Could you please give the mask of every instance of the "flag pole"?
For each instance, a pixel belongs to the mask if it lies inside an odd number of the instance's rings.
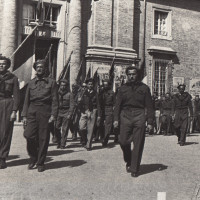
[[[36,25],[31,32],[24,40],[17,48],[12,54],[10,57],[11,59],[16,53],[28,39],[38,27],[38,25]]]

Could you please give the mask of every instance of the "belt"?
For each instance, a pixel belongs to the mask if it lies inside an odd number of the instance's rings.
[[[122,108],[123,111],[126,111],[133,112],[137,110],[144,110],[144,108],[130,107],[128,108],[127,106],[126,108]]]

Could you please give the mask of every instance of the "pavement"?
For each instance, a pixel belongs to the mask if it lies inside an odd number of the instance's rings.
[[[7,162],[8,168],[0,170],[0,200],[55,200],[144,200],[200,200],[200,134],[196,133],[188,136],[186,145],[182,147],[178,145],[176,136],[165,136],[159,135],[151,136],[147,136],[141,165],[141,172],[139,177],[134,178],[126,172],[121,150],[119,145],[114,144],[112,139],[107,148],[102,148],[100,143],[94,143],[92,151],[87,151],[79,145],[78,141],[74,142],[70,141],[72,136],[69,136],[68,148],[63,150],[57,149],[55,145],[50,143],[49,149],[46,161],[46,171],[39,173],[36,169],[28,171],[27,167],[29,160],[26,149],[26,142],[23,136],[23,130],[22,126],[15,126],[13,136],[10,154]]]

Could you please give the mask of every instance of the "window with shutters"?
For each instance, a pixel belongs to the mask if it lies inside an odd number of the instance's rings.
[[[153,20],[152,29],[153,27],[152,36],[153,38],[166,39],[172,39],[171,34],[171,11],[163,10],[155,8],[153,10]]]

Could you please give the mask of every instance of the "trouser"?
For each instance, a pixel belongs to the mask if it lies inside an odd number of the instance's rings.
[[[181,143],[185,143],[186,139],[186,136],[188,124],[188,109],[178,109],[180,110],[176,110],[175,115],[174,126],[178,139],[179,142]]]
[[[13,106],[13,99],[11,98],[7,98],[9,99],[4,99],[0,100],[0,159],[1,159],[5,160],[8,156],[10,149],[12,137],[13,132],[13,128],[14,122],[12,122],[10,121],[10,117],[12,112]]]
[[[86,113],[81,113],[81,115],[79,123],[79,128],[81,136],[81,138],[84,145],[85,143],[87,148],[91,148],[92,144],[92,140],[94,132],[95,126],[96,126],[97,114],[97,109],[94,109],[91,111],[91,115],[89,119],[88,116]]]
[[[104,134],[103,143],[106,144],[108,143],[109,137],[112,131],[113,125],[113,113],[108,113],[110,114],[105,114],[104,121]]]
[[[165,130],[164,131],[164,134],[169,134],[170,133],[171,119],[171,111],[163,111],[163,114],[161,118],[161,129]]]
[[[121,146],[121,148],[123,152],[124,160],[130,167],[131,172],[138,172],[139,170],[140,165],[144,146],[145,138],[145,113],[143,109],[139,109],[135,108],[136,109],[126,110],[122,110],[121,114],[120,115],[120,129],[119,142]],[[132,141],[134,147],[131,151],[131,145]]]
[[[63,147],[67,146],[66,145],[68,134],[69,129],[70,121],[66,116],[58,116],[55,124],[55,131],[58,142],[58,144],[62,146]]]
[[[27,142],[27,150],[30,157],[31,162],[33,163],[37,163],[37,165],[43,165],[45,161],[47,153],[49,143],[50,135],[50,130],[48,121],[50,117],[51,107],[50,105],[44,105],[40,106],[32,105],[32,103],[29,107],[27,117],[27,125],[24,132],[24,137],[26,138]]]

